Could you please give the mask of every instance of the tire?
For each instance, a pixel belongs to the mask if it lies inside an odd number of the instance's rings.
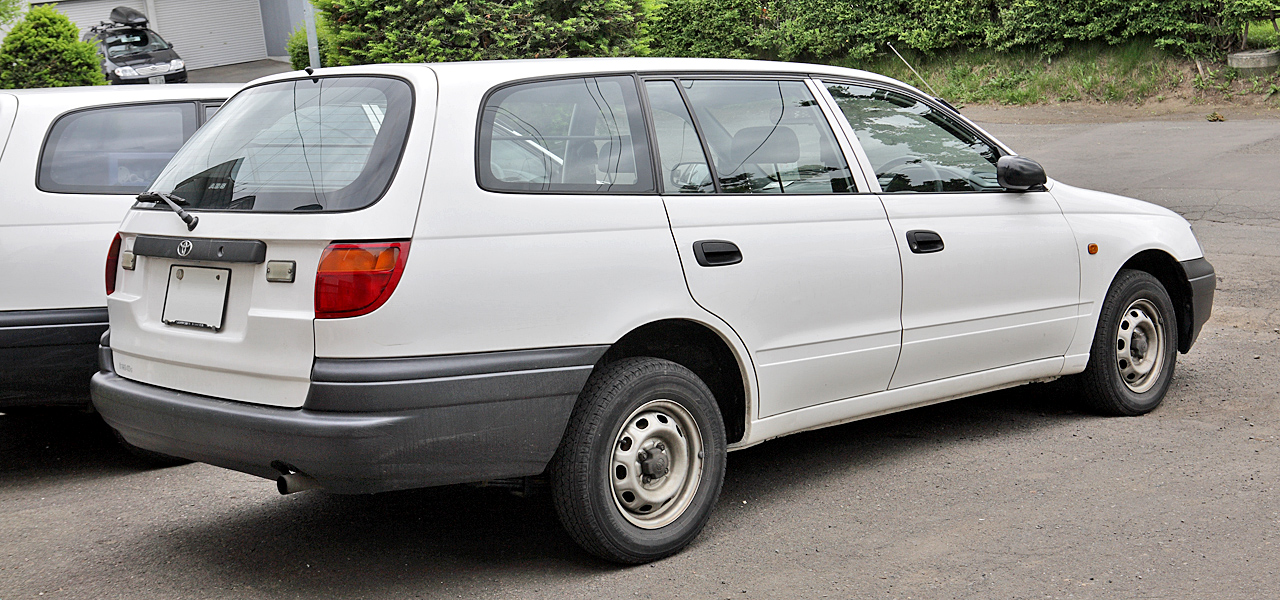
[[[1177,319],[1173,305],[1165,288],[1154,276],[1142,271],[1122,270],[1115,279],[1102,306],[1089,361],[1080,379],[1081,389],[1087,408],[1101,414],[1120,416],[1136,416],[1150,412],[1160,405],[1170,385],[1175,366],[1178,346]]]
[[[118,431],[113,428],[111,430],[115,438],[120,445],[135,458],[140,460],[150,467],[159,468],[163,468],[184,465],[194,461],[148,450],[128,443]]]
[[[606,365],[593,374],[582,393],[550,468],[552,497],[558,517],[573,540],[591,554],[616,563],[639,564],[669,556],[687,546],[704,528],[721,491],[726,461],[724,423],[711,391],[694,373],[674,362],[653,358],[630,358]]]

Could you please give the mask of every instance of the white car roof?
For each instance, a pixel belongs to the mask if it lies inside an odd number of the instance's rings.
[[[241,88],[243,84],[168,84],[164,85],[117,85],[4,90],[0,92],[17,98],[20,106],[29,101],[38,102],[42,107],[59,111],[94,106],[140,102],[180,100],[222,100],[228,98]]]
[[[784,74],[848,77],[915,88],[900,81],[867,71],[832,66],[803,63],[728,59],[643,57],[645,58],[578,58],[399,64],[381,64],[315,69],[315,75],[396,74],[426,68],[433,70],[444,80],[466,79],[467,83],[496,85],[506,81],[560,75],[639,72],[648,73],[737,73]],[[307,76],[302,72],[289,72],[261,78],[250,83],[255,84]]]

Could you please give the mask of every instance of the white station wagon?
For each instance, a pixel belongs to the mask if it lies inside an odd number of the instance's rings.
[[[1186,220],[1158,206],[1061,184],[939,101],[895,80],[860,71],[815,65],[692,59],[587,59],[348,67],[264,77],[237,94],[184,146],[125,218],[107,264],[111,332],[92,386],[95,407],[131,444],[276,480],[282,494],[315,487],[337,493],[361,493],[548,474],[556,510],[569,533],[585,550],[610,560],[637,564],[677,552],[702,530],[721,490],[727,452],[789,434],[1020,384],[1080,373],[1082,399],[1102,414],[1137,415],[1154,409],[1166,394],[1178,352],[1188,351],[1211,310],[1215,276]]]

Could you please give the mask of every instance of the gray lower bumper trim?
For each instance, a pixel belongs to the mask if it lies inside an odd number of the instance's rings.
[[[1179,350],[1184,353],[1189,351],[1199,334],[1203,326],[1210,319],[1216,286],[1216,274],[1212,265],[1204,258],[1199,258],[1181,263],[1192,291],[1191,305],[1192,311],[1192,318],[1190,330],[1180,341]]]
[[[578,393],[553,395],[515,395],[497,401],[413,409],[356,413],[277,408],[216,399],[135,382],[106,371],[94,375],[91,386],[94,405],[105,420],[135,446],[269,478],[278,475],[270,464],[279,460],[316,479],[326,490],[337,493],[366,493],[531,475],[541,472],[557,448]]]
[[[304,408],[332,412],[359,412],[401,410],[508,401],[520,398],[577,395],[583,388],[595,364],[607,352],[608,346],[598,345],[457,355],[384,359],[317,359],[312,372],[312,384]]]

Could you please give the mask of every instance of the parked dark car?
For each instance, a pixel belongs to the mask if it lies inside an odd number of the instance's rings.
[[[185,63],[169,43],[154,31],[147,27],[148,19],[143,13],[129,7],[116,7],[110,14],[109,19],[90,29],[84,36],[84,41],[95,44],[102,58],[103,73],[112,84],[139,84],[186,83],[188,79]]]

